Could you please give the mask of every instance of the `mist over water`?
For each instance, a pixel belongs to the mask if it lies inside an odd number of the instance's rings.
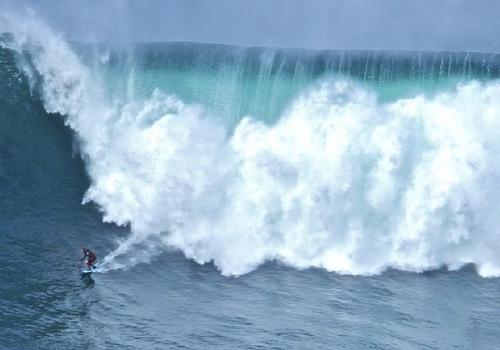
[[[500,92],[498,56],[485,54],[417,53],[314,52],[260,50],[184,45],[126,50],[101,49],[78,56],[70,45],[40,22],[13,22],[11,29],[13,36],[4,45],[18,53],[18,65],[29,78],[34,93],[40,95],[47,112],[61,114],[74,133],[91,182],[82,203],[94,202],[100,207],[104,221],[129,226],[132,234],[104,259],[104,269],[127,268],[150,259],[165,249],[175,249],[199,263],[213,262],[223,275],[241,275],[272,259],[297,268],[318,267],[344,274],[377,274],[390,267],[410,271],[422,271],[446,266],[452,270],[473,262],[481,276],[497,276],[500,272],[497,220],[498,138],[500,105],[496,98]],[[386,87],[400,84],[396,94]]]
[[[6,11],[25,12],[42,19],[52,27],[65,34],[70,40],[92,42],[195,42],[229,44],[239,46],[286,47],[318,49],[371,50],[407,50],[500,52],[498,18],[500,2],[496,0],[439,0],[427,1],[405,0],[311,0],[307,1],[287,0],[266,1],[222,0],[211,2],[202,1],[148,0],[144,3],[131,0],[85,1],[19,0],[0,0],[0,7]],[[6,26],[0,20],[0,31]]]

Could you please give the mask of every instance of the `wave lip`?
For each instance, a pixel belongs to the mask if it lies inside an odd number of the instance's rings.
[[[214,262],[224,275],[238,275],[249,272],[267,260],[275,259],[297,268],[320,267],[335,272],[353,274],[375,274],[390,267],[413,271],[422,271],[446,265],[453,269],[473,262],[481,276],[500,276],[499,241],[496,199],[499,194],[496,184],[499,176],[500,82],[466,82],[432,96],[418,96],[382,103],[373,91],[348,79],[325,79],[304,90],[286,109],[275,124],[269,125],[246,115],[231,131],[213,118],[204,106],[192,104],[157,89],[146,99],[108,102],[99,75],[82,63],[66,42],[39,22],[12,24],[13,40],[8,46],[20,54],[19,65],[38,90],[47,111],[64,115],[67,125],[75,131],[92,183],[83,200],[96,202],[103,212],[104,220],[131,227],[131,237],[105,258],[106,268],[127,268],[135,263],[146,261],[166,248],[173,247],[200,263]],[[138,256],[123,257],[137,247]]]

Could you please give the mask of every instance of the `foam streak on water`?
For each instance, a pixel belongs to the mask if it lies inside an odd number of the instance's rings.
[[[470,81],[430,96],[419,95],[382,103],[368,87],[345,78],[324,79],[303,90],[282,113],[275,124],[267,125],[251,115],[243,117],[230,132],[206,106],[188,103],[157,88],[148,98],[111,101],[106,98],[101,78],[84,65],[63,39],[39,23],[32,21],[13,22],[9,23],[15,38],[7,45],[25,56],[19,63],[39,91],[47,111],[64,115],[68,126],[74,130],[92,182],[82,202],[97,202],[106,221],[131,226],[132,235],[104,260],[107,268],[126,268],[149,259],[164,249],[174,248],[200,263],[213,262],[224,275],[243,275],[268,260],[276,260],[298,268],[316,267],[347,274],[376,274],[389,267],[413,271],[433,269],[444,264],[453,269],[468,263],[475,263],[481,276],[500,276],[498,213],[500,162],[500,83]]]

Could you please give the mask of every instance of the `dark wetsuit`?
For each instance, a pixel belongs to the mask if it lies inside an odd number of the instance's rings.
[[[91,269],[93,265],[93,263],[96,259],[96,257],[95,253],[88,249],[84,251],[84,257],[80,260],[87,258],[86,264],[89,269]]]

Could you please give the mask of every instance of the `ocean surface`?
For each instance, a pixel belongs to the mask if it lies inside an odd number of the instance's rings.
[[[12,22],[0,43],[0,349],[498,349],[500,345],[500,185],[500,54],[461,52],[320,51],[241,47],[188,43],[86,44],[68,42],[40,22]],[[83,276],[79,248],[90,247],[97,253],[101,271]]]

